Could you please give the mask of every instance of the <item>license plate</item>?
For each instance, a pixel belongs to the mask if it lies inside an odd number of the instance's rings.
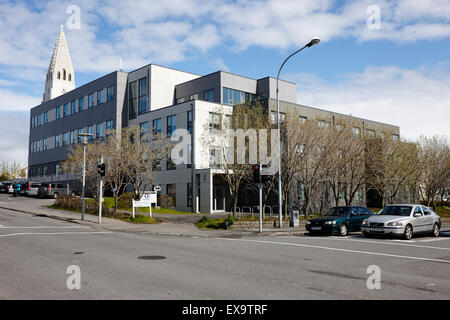
[[[311,227],[311,230],[321,230],[321,227]]]
[[[382,228],[370,228],[370,231],[377,232],[384,232],[384,229]]]

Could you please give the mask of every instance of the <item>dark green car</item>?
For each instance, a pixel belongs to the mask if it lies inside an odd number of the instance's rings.
[[[326,234],[334,234],[336,233],[342,236],[346,236],[350,232],[357,232],[361,230],[360,227],[363,220],[374,214],[375,213],[365,207],[355,206],[341,206],[339,207],[333,207],[324,212],[320,217],[308,220],[306,224],[306,229],[311,234],[325,233]]]

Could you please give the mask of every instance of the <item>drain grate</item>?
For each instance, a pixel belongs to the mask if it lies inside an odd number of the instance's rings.
[[[164,256],[150,255],[152,256],[139,256],[138,259],[147,260],[162,260],[167,258]]]

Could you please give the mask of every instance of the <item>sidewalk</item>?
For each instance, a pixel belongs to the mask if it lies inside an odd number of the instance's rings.
[[[208,215],[196,214],[160,214],[156,213],[152,215],[162,220],[160,224],[136,224],[123,221],[116,219],[102,217],[102,223],[98,225],[98,216],[85,214],[84,220],[81,220],[81,213],[63,210],[51,209],[46,207],[53,203],[53,199],[39,199],[23,197],[14,198],[7,194],[0,194],[0,209],[4,209],[26,213],[85,225],[101,230],[105,230],[117,232],[125,232],[143,234],[194,237],[230,237],[237,238],[247,236],[278,236],[283,235],[287,236],[296,235],[301,235],[305,233],[305,228],[264,229],[261,234],[256,230],[203,230],[196,227],[195,224],[201,217],[206,216],[209,218],[215,217],[219,218],[226,217],[226,214],[217,215],[217,214]]]

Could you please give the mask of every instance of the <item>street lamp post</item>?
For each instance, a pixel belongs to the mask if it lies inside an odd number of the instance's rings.
[[[82,220],[84,220],[85,204],[85,185],[86,167],[86,146],[88,142],[88,138],[92,136],[93,136],[93,134],[85,133],[79,133],[77,136],[82,138],[83,150],[83,165],[82,192]]]
[[[281,176],[281,149],[280,130],[280,126],[279,103],[279,77],[282,69],[285,64],[290,58],[304,49],[312,46],[320,42],[319,38],[314,37],[310,42],[287,57],[282,64],[278,72],[276,83],[276,89],[277,111],[277,125],[278,147],[278,180],[279,212],[279,228],[282,228],[282,194],[281,189],[282,191]]]

